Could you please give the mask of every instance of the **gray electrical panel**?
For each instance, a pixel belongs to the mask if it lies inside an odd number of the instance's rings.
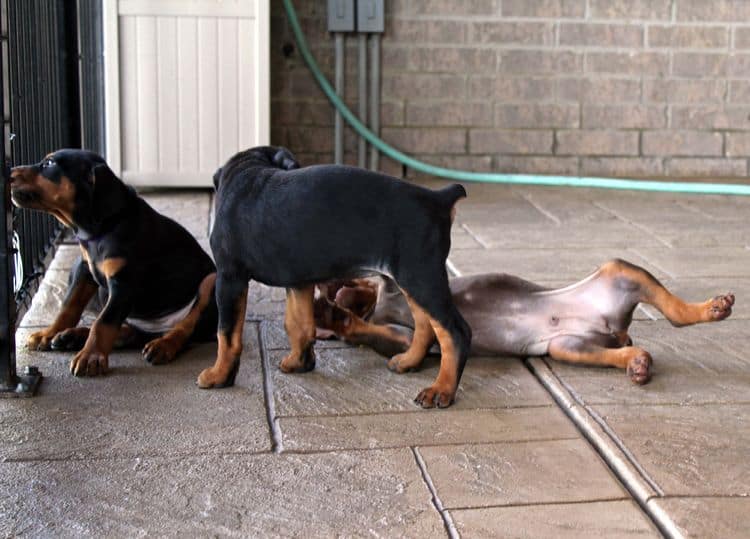
[[[328,0],[328,32],[353,32],[355,29],[355,0]]]
[[[357,32],[381,33],[384,32],[384,0],[357,0]]]

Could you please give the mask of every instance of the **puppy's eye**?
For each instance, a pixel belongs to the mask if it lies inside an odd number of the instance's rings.
[[[49,159],[44,160],[42,164],[42,168],[47,168],[55,165],[55,161],[53,159],[49,158]]]

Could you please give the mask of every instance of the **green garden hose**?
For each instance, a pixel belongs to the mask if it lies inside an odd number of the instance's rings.
[[[391,146],[378,137],[363,124],[349,109],[337,94],[321,71],[310,51],[300,26],[291,0],[284,0],[284,6],[299,49],[309,68],[329,100],[356,132],[385,155],[417,171],[436,176],[453,180],[475,182],[553,186],[587,187],[613,189],[698,194],[713,194],[750,196],[750,185],[715,183],[651,181],[589,177],[575,177],[488,173],[457,170],[431,165],[413,158]]]

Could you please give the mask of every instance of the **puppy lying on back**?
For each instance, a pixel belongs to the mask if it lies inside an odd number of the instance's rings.
[[[82,256],[71,271],[70,285],[60,311],[50,326],[31,335],[27,343],[30,349],[44,350],[50,349],[79,350],[70,363],[70,371],[77,376],[102,374],[107,371],[109,355],[116,343],[131,344],[148,341],[143,350],[144,359],[155,364],[171,361],[191,338],[211,339],[216,329],[216,309],[214,295],[215,265],[194,238],[179,224],[155,211],[130,188],[114,175],[101,157],[89,151],[65,149],[52,153],[37,164],[15,167],[11,174],[11,195],[15,206],[47,212],[72,229],[78,240]],[[95,295],[99,296],[102,309],[91,328],[76,327],[85,307]]]
[[[479,355],[494,355],[523,357],[548,355],[553,359],[569,362],[617,367],[625,370],[635,384],[645,384],[651,377],[652,358],[649,352],[633,344],[628,332],[634,310],[640,302],[654,305],[675,327],[719,321],[730,316],[736,297],[729,293],[696,303],[687,303],[671,293],[646,270],[622,260],[616,259],[607,262],[581,281],[559,289],[548,289],[514,276],[496,273],[463,276],[451,279],[450,285],[454,301],[473,330],[472,353]],[[338,337],[352,344],[368,345],[386,357],[408,348],[411,339],[413,323],[404,297],[393,283],[382,279],[358,279],[346,282],[330,282],[319,285],[321,293],[315,304],[315,318],[318,338]],[[398,373],[404,372],[400,365],[390,361],[388,367]]]
[[[325,280],[377,273],[388,275],[403,290],[416,323],[411,346],[393,360],[404,365],[421,361],[433,339],[440,341],[442,352],[440,372],[434,384],[420,392],[415,401],[424,407],[451,405],[469,352],[471,332],[451,300],[445,263],[450,246],[450,233],[455,203],[466,194],[459,184],[435,192],[379,173],[351,167],[324,164],[299,169],[292,155],[281,147],[256,147],[233,156],[215,175],[217,190],[211,245],[218,268],[216,289],[219,312],[219,348],[215,365],[199,374],[198,385],[203,388],[231,385],[239,367],[248,282],[252,278],[267,285],[287,287],[286,329],[292,350],[279,366],[285,372],[304,372],[314,368],[315,325],[313,315],[314,284]]]

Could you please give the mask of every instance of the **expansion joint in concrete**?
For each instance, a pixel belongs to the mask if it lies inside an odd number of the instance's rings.
[[[622,486],[661,533],[667,538],[681,538],[682,534],[666,512],[659,510],[657,506],[647,503],[651,498],[658,497],[663,493],[659,486],[654,482],[604,421],[570,391],[541,358],[528,358],[524,363],[595,451]]]

